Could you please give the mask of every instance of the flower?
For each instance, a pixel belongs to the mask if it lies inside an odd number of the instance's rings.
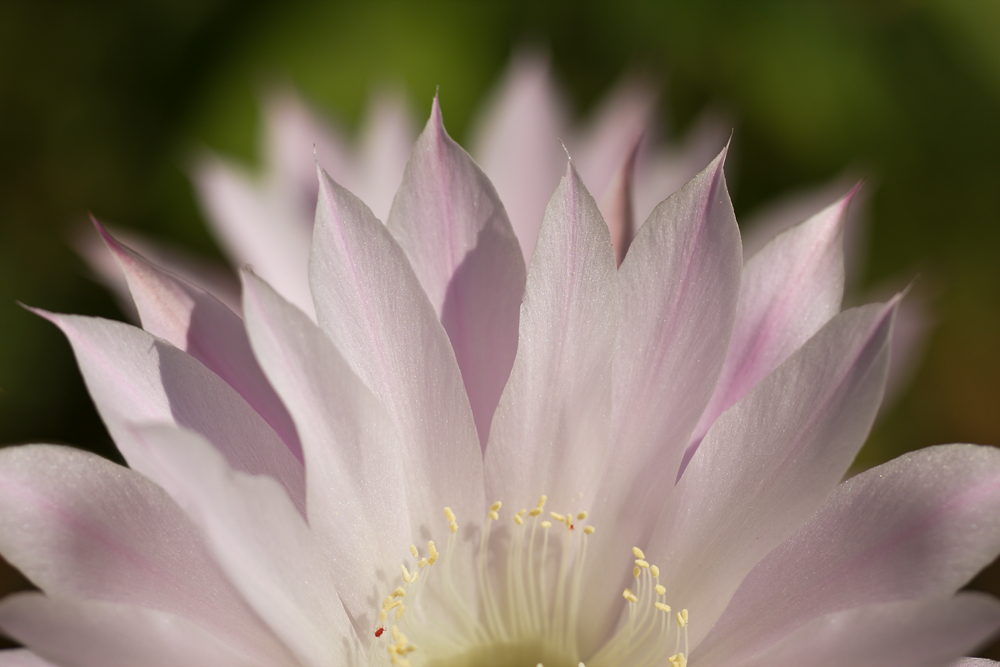
[[[45,313],[68,337],[96,406],[131,469],[67,448],[39,444],[0,451],[0,552],[41,588],[0,602],[0,627],[30,649],[0,655],[5,664],[309,666],[619,665],[946,664],[1000,628],[1000,602],[959,589],[1000,551],[1000,451],[966,444],[929,448],[840,482],[871,427],[885,386],[893,321],[900,298],[839,312],[843,287],[842,224],[850,195],[774,239],[745,263],[723,170],[726,151],[651,212],[618,267],[607,223],[571,161],[547,206],[529,264],[495,188],[471,158],[447,135],[436,99],[384,225],[365,204],[321,170],[308,270],[311,313],[251,271],[243,271],[243,320],[208,292],[161,269],[107,235],[146,329],[95,318]]]

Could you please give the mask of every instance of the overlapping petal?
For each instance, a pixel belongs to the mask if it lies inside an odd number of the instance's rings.
[[[525,284],[525,267],[519,244],[495,189],[469,155],[449,137],[444,128],[439,103],[435,97],[427,125],[417,141],[386,224],[404,251],[447,332],[455,353],[474,416],[481,445],[485,448],[494,412],[508,378],[517,348],[519,310]]]
[[[618,283],[609,235],[596,204],[570,162],[566,174],[548,205],[528,275],[521,315],[517,354],[509,381],[500,400],[485,457],[488,493],[517,508],[533,506],[542,492],[549,496],[561,512],[590,504],[608,441],[611,409],[612,364],[618,329]]]

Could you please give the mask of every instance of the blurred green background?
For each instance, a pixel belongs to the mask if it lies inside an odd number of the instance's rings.
[[[500,75],[513,48],[527,43],[547,46],[555,71],[579,114],[585,114],[624,70],[637,65],[662,81],[666,91],[660,112],[671,137],[681,137],[705,109],[722,110],[735,124],[733,157],[727,165],[737,218],[794,189],[822,185],[848,169],[869,175],[869,240],[863,285],[874,285],[889,277],[922,274],[937,325],[913,384],[882,418],[858,462],[870,466],[909,450],[942,442],[1000,443],[1000,14],[1000,2],[964,0],[857,2],[441,3],[258,3],[204,0],[197,2],[95,3],[0,3],[0,443],[57,442],[74,444],[118,459],[79,379],[69,347],[55,328],[17,307],[15,300],[47,309],[122,318],[111,296],[91,280],[68,239],[90,210],[104,220],[221,258],[198,211],[186,172],[193,156],[206,146],[250,162],[257,160],[260,91],[270,82],[292,82],[317,108],[355,128],[371,85],[387,81],[403,84],[421,118],[439,84],[450,133],[461,141],[473,111]],[[993,566],[974,583],[1000,593],[1000,568]],[[1000,660],[1000,644],[984,652]]]

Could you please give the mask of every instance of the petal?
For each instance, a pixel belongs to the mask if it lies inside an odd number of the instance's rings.
[[[188,282],[199,286],[214,296],[231,309],[238,310],[240,302],[239,285],[231,271],[224,265],[189,253],[164,241],[150,239],[133,231],[104,227],[111,231],[116,239],[158,266]],[[95,234],[93,226],[86,226],[74,235],[72,241],[74,247],[95,274],[96,279],[113,293],[123,311],[135,322],[139,321],[131,293],[119,263],[100,234]]]
[[[705,658],[755,650],[788,630],[819,616],[852,607],[925,596],[949,595],[962,586],[1000,553],[1000,449],[967,445],[938,446],[911,453],[845,481],[810,521],[764,559],[748,575],[705,644]]]
[[[603,464],[608,442],[611,399],[611,371],[617,331],[618,301],[616,269],[608,231],[595,203],[570,162],[565,177],[553,195],[546,212],[528,277],[521,317],[517,356],[495,417],[485,460],[489,493],[516,508],[532,506],[541,494],[547,494],[560,511],[588,505]]]
[[[565,158],[557,137],[564,136],[565,122],[562,104],[550,76],[548,59],[536,53],[523,52],[514,56],[503,80],[474,125],[472,153],[495,187],[505,207],[520,244],[526,264],[530,260],[549,198],[558,184]]]
[[[591,510],[595,526],[614,526],[617,539],[596,541],[587,555],[594,572],[621,562],[623,550],[634,544],[644,544],[670,491],[683,451],[711,393],[722,367],[736,311],[741,265],[739,233],[724,181],[724,151],[706,170],[658,207],[637,234],[619,270],[621,319],[614,369],[614,409],[612,417],[612,448],[597,496],[603,501]],[[600,618],[605,625],[612,623],[619,607],[611,596],[619,593],[610,587],[591,587],[589,608],[607,610]],[[599,637],[602,633],[593,629],[584,636]]]
[[[50,595],[103,600],[131,604],[185,617],[263,661],[285,661],[288,652],[255,616],[215,562],[194,526],[163,490],[138,473],[81,450],[49,445],[35,445],[0,449],[0,549],[7,560]]]
[[[768,648],[752,657],[742,656],[714,664],[747,667],[796,667],[806,664],[817,667],[837,667],[847,664],[858,667],[939,667],[947,664],[957,656],[972,651],[1000,628],[1000,602],[991,597],[976,593],[965,593],[949,599],[935,598],[862,607],[825,616],[805,625]],[[702,662],[701,654],[696,654],[692,659]]]
[[[213,231],[232,262],[238,266],[250,266],[290,300],[309,314],[313,313],[308,281],[308,262],[310,243],[309,220],[287,193],[274,184],[259,184],[241,169],[218,158],[210,157],[204,159],[197,169],[194,180],[205,214]]]
[[[222,453],[234,468],[253,474],[269,474],[282,484],[299,507],[304,509],[304,472],[301,464],[273,430],[234,389],[188,354],[136,327],[98,318],[35,312],[56,324],[69,339],[91,396],[116,444],[131,467],[159,482],[159,471],[139,455],[125,426],[125,422],[142,421],[168,422],[200,432]]]
[[[69,598],[51,598],[38,593],[22,593],[5,598],[0,604],[0,624],[5,632],[44,658],[65,667],[132,667],[137,664],[146,667],[261,667],[281,664],[276,662],[262,662],[246,655],[237,647],[226,643],[199,625],[181,617],[135,606]]]
[[[997,667],[1000,663],[989,659],[981,658],[963,658],[951,663],[950,667]]]
[[[395,194],[399,187],[415,140],[411,112],[403,90],[384,90],[376,93],[370,101],[362,136],[359,158],[359,170],[362,176],[358,191],[359,197],[368,204],[378,219],[386,221]],[[315,187],[315,167],[309,174],[311,184]],[[337,182],[348,183],[339,178]]]
[[[331,342],[308,317],[251,274],[243,275],[247,324],[253,346],[271,380],[290,406],[302,437],[306,462],[308,523],[326,558],[333,580],[362,638],[374,630],[375,601],[396,587],[386,577],[395,574],[411,542],[420,542],[421,535],[410,532],[410,512],[422,517],[440,512],[440,507],[427,507],[428,489],[413,488],[404,472],[403,459],[393,424],[377,400],[348,366]]]
[[[451,340],[473,412],[481,445],[485,448],[494,412],[510,373],[517,347],[519,310],[525,284],[525,266],[517,240],[494,188],[466,152],[445,133],[439,103],[435,96],[430,119],[415,146],[387,222],[390,231],[402,247]]]
[[[163,472],[163,487],[197,524],[229,578],[263,620],[307,666],[318,667],[349,663],[356,640],[330,574],[330,568],[306,523],[279,484],[269,477],[249,475],[232,469],[208,442],[193,432],[168,426],[150,425],[132,427],[137,444]]]
[[[387,411],[403,444],[404,464],[415,488],[427,489],[427,502],[436,507],[450,506],[464,518],[479,515],[483,508],[482,461],[474,420],[448,336],[399,245],[363,203],[320,172],[320,194],[310,271],[319,323],[354,372],[365,382]],[[440,520],[439,508],[432,518]]]
[[[882,395],[889,359],[888,342],[898,298],[887,304],[876,304],[842,312],[790,358],[715,422],[673,492],[647,549],[659,563],[670,564],[660,582],[670,591],[670,605],[691,610],[691,645],[696,646],[721,615],[742,580],[764,555],[791,535],[820,506],[847,470],[871,428]]]
[[[620,266],[635,235],[636,227],[634,212],[633,179],[639,145],[637,141],[632,151],[626,157],[606,188],[600,204],[601,211],[610,231],[616,259],[616,263]]]
[[[692,436],[687,453],[688,459],[716,418],[777,367],[812,336],[840,310],[844,283],[843,246],[842,238],[844,215],[853,192],[804,222],[779,235],[747,262],[743,270],[735,324],[724,367],[712,398]]]
[[[47,662],[25,649],[0,650],[0,667],[56,667],[51,663]]]
[[[155,336],[162,338],[200,361],[237,391],[278,434],[300,461],[301,445],[290,416],[262,372],[253,355],[242,320],[231,310],[210,294],[157,266],[116,240],[95,221],[96,226],[117,260],[126,279],[144,329]]]

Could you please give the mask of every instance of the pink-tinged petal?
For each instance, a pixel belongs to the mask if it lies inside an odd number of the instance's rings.
[[[155,264],[186,281],[204,289],[234,311],[239,310],[240,298],[239,285],[232,272],[226,267],[204,258],[194,256],[161,240],[153,240],[132,231],[105,227],[121,242]],[[139,319],[129,288],[118,262],[101,235],[95,233],[93,226],[86,226],[73,235],[72,242],[74,247],[88,265],[97,280],[112,292],[123,311],[133,322],[138,323]]]
[[[32,581],[50,595],[125,603],[182,616],[239,646],[263,662],[287,662],[288,652],[260,622],[212,558],[196,528],[166,493],[144,476],[92,454],[60,446],[36,445],[0,449],[0,553]]]
[[[358,157],[358,169],[362,177],[357,190],[358,197],[367,203],[379,220],[386,220],[395,194],[399,187],[414,143],[415,137],[412,115],[403,90],[384,90],[376,93],[370,101],[366,124],[363,130]],[[315,189],[315,168],[310,174],[311,183]],[[349,183],[343,179],[335,179],[341,183]]]
[[[327,560],[332,577],[361,637],[368,637],[373,630],[378,607],[371,601],[381,599],[397,585],[387,578],[394,577],[410,543],[423,541],[421,534],[410,532],[410,512],[421,518],[442,512],[440,507],[427,507],[428,491],[411,487],[404,472],[403,459],[393,424],[377,400],[351,370],[331,342],[310,319],[252,274],[244,274],[245,311],[251,340],[265,370],[291,408],[303,440],[307,477],[307,513],[309,525]]]
[[[750,572],[704,645],[706,658],[752,651],[813,618],[852,607],[926,596],[951,595],[1000,553],[1000,449],[967,445],[950,445],[930,448],[911,453],[843,482],[819,511],[788,540],[774,550]]]
[[[200,361],[237,391],[278,434],[297,458],[302,461],[301,445],[290,416],[263,374],[252,352],[243,323],[239,316],[206,291],[157,266],[115,239],[94,221],[125,276],[144,329],[155,336],[162,338]]]
[[[597,495],[603,502],[590,511],[596,526],[613,525],[621,540],[595,541],[588,559],[595,571],[621,563],[623,545],[644,544],[669,493],[686,444],[712,392],[724,360],[736,311],[741,265],[739,234],[723,174],[724,151],[708,168],[677,193],[661,203],[639,231],[619,269],[621,321],[613,374],[614,400],[610,453]],[[615,619],[617,587],[589,587],[589,608],[606,610],[605,614],[593,616],[607,627]],[[595,630],[584,634],[597,640],[602,633]]]
[[[159,471],[139,457],[125,424],[134,421],[169,422],[201,433],[222,453],[234,468],[248,473],[270,475],[283,485],[297,506],[304,510],[304,471],[300,462],[277,434],[232,387],[190,355],[136,327],[104,319],[35,311],[62,329],[73,348],[81,372],[96,407],[116,444],[131,467],[159,482]]]
[[[500,400],[485,455],[488,493],[515,508],[532,507],[540,494],[547,494],[559,512],[588,506],[604,463],[603,459],[608,445],[611,402],[611,376],[618,321],[617,273],[608,231],[595,203],[570,162],[567,173],[549,202],[529,272],[521,315],[517,354],[509,381]]]
[[[495,187],[505,207],[527,263],[531,257],[545,210],[552,193],[558,184],[565,156],[558,137],[565,136],[565,112],[551,77],[547,58],[534,52],[522,52],[514,56],[503,81],[488,102],[473,129],[472,153]]]
[[[637,141],[631,153],[629,153],[609,183],[601,200],[600,209],[609,229],[615,254],[616,263],[620,266],[635,235],[636,227],[634,212],[633,180],[639,144]]]
[[[880,413],[885,415],[909,388],[924,358],[930,338],[938,322],[932,310],[932,303],[935,289],[933,284],[929,287],[923,276],[917,277],[912,273],[907,276],[904,272],[905,280],[889,280],[867,292],[868,301],[885,299],[885,295],[898,290],[908,284],[912,285],[900,306],[895,325],[892,342],[892,356],[886,390]]]
[[[989,659],[981,658],[962,658],[952,663],[951,663],[949,667],[997,667],[1000,663]]]
[[[450,138],[444,128],[439,103],[435,97],[428,123],[417,141],[386,225],[404,251],[450,338],[475,418],[481,446],[485,449],[493,416],[510,373],[517,347],[519,309],[524,292],[526,270],[518,241],[493,186],[467,153]]]
[[[287,194],[275,184],[260,183],[234,165],[229,164],[218,158],[208,157],[200,164],[194,179],[205,214],[213,231],[232,262],[238,266],[249,266],[272,284],[288,299],[309,314],[314,313],[308,282],[308,262],[310,243],[309,220]]]
[[[464,521],[483,512],[482,458],[476,428],[455,356],[445,331],[400,246],[364,204],[321,172],[319,201],[310,270],[320,327],[331,339],[352,370],[362,379],[387,411],[402,442],[403,464],[414,487],[426,490],[428,505],[439,508],[450,505]],[[423,517],[426,526],[441,520],[440,508],[431,516]]]
[[[889,362],[889,338],[898,298],[886,304],[875,304],[842,312],[715,422],[673,491],[646,552],[664,567],[661,582],[670,592],[670,605],[691,610],[691,645],[696,646],[722,614],[742,580],[767,553],[790,536],[823,503],[847,469],[868,434],[882,395]]]
[[[606,192],[619,171],[619,166],[629,161],[636,151],[640,141],[650,128],[654,108],[658,97],[656,84],[633,76],[620,82],[604,99],[585,129],[568,143],[577,169],[583,181],[593,193]]]
[[[0,624],[5,632],[44,658],[65,667],[179,667],[276,667],[282,663],[255,659],[217,637],[200,625],[185,618],[136,606],[70,598],[48,597],[38,593],[20,593],[0,601]]]
[[[310,107],[292,87],[284,86],[270,92],[264,100],[265,131],[262,144],[266,171],[264,178],[265,188],[271,188],[286,200],[296,215],[296,222],[308,231],[311,227],[317,192],[315,166],[317,161],[338,178],[355,185],[358,177],[350,143],[340,128]]]
[[[853,192],[799,225],[779,235],[747,261],[743,271],[735,323],[724,366],[714,393],[691,438],[687,454],[689,459],[714,421],[748,391],[777,367],[839,312],[843,295],[844,277],[842,231],[845,213]]]
[[[303,664],[313,667],[349,664],[356,649],[356,638],[333,581],[329,566],[307,524],[280,485],[270,477],[246,474],[232,469],[211,445],[195,432],[162,425],[131,426],[144,457],[154,462],[162,472],[162,486],[198,525],[221,567],[265,623],[280,637]]]
[[[860,667],[943,667],[960,655],[970,652],[979,646],[1000,628],[1000,602],[991,597],[976,593],[966,593],[950,598],[934,598],[862,607],[829,615],[810,622],[759,653],[732,657],[720,662],[710,662],[721,666],[758,667],[838,667],[845,665]],[[702,656],[697,652],[691,660],[701,662]]]
[[[46,661],[25,649],[0,650],[0,667],[57,667]]]

